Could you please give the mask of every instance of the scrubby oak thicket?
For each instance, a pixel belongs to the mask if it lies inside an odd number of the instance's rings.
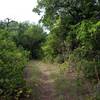
[[[42,50],[41,49],[41,45],[44,40],[44,38],[46,35],[41,26],[39,25],[30,24],[26,22],[24,23],[19,23],[15,21],[11,20],[7,18],[5,21],[0,21],[0,100],[19,100],[19,98],[21,98],[25,97],[30,94],[30,90],[25,86],[25,82],[23,78],[23,74],[25,66],[26,66],[29,59],[38,58],[40,58]]]
[[[70,67],[73,72],[73,69],[76,74],[77,72],[78,78],[75,82],[75,84],[78,84],[78,88],[82,88],[80,87],[85,83],[90,83],[91,87],[92,87],[89,92],[87,97],[84,99],[89,100],[100,100],[100,0],[38,0],[38,5],[32,10],[35,12],[39,14],[44,13],[40,21],[50,32],[47,35],[43,30],[43,28],[39,25],[32,24],[25,22],[21,23],[8,19],[4,21],[0,21],[0,100],[20,100],[20,98],[26,97],[30,94],[30,90],[25,86],[25,82],[23,78],[23,72],[25,67],[30,59],[43,59],[44,61],[48,61],[52,63],[59,63],[62,70],[61,74],[65,73],[68,68]],[[64,79],[58,79],[55,87],[59,87],[58,92],[59,90],[61,94],[63,91],[66,87],[67,86],[67,82],[65,81],[61,81]],[[66,99],[62,99],[60,100],[64,100]]]
[[[99,87],[93,90],[96,92],[90,91],[94,93],[93,97],[91,96],[87,99],[92,100],[100,100],[100,54],[100,0],[38,0],[38,4],[36,8],[33,9],[33,11],[38,12],[36,13],[41,14],[43,10],[44,11],[44,15],[41,19],[41,21],[45,27],[46,26],[50,31],[50,32],[46,38],[46,41],[42,47],[42,48],[44,52],[44,58],[53,62],[63,63],[67,61],[68,65],[72,67],[72,69],[76,69],[77,73],[78,73],[79,77],[83,77],[92,84],[93,84],[94,89],[95,87]],[[79,80],[77,80],[79,85],[83,82],[79,82]]]

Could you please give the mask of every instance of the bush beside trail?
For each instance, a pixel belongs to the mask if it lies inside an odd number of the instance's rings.
[[[14,95],[15,95],[15,97],[16,98],[17,98],[16,95],[17,96],[19,92],[20,95],[23,91],[22,88],[24,87],[24,83],[25,83],[23,79],[23,71],[28,60],[28,54],[30,54],[26,51],[20,48],[17,48],[15,43],[13,41],[4,39],[0,39],[0,98],[4,100],[8,100],[9,99],[11,100]]]

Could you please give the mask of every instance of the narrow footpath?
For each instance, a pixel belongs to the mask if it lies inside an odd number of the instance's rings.
[[[27,83],[27,85],[31,86],[32,87],[33,82],[33,78],[32,78],[34,74],[32,70],[34,70],[32,66],[37,66],[40,72],[39,75],[39,79],[37,80],[41,83],[38,84],[40,84],[39,89],[40,87],[39,91],[40,89],[40,96],[39,94],[40,98],[39,100],[56,100],[55,90],[54,85],[54,75],[55,75],[60,71],[56,70],[58,69],[56,65],[52,64],[47,64],[40,61],[31,61],[29,65],[26,67],[25,72],[25,79]],[[31,97],[31,100],[34,100],[34,97]]]
[[[40,89],[41,91],[41,95],[40,100],[56,100],[55,94],[54,81],[53,75],[57,74],[58,72],[58,70],[56,69],[58,69],[56,65],[52,64],[47,64],[40,62],[36,63],[38,62],[33,62],[38,66],[39,66],[40,71],[41,73],[40,80],[41,86],[40,84],[41,89]]]

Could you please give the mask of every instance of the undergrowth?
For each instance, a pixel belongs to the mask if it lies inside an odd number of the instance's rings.
[[[99,83],[98,85],[93,85],[95,84],[91,83],[82,76],[75,70],[73,70],[73,68],[68,67],[66,63],[65,63],[60,66],[59,64],[60,68],[60,71],[58,75],[56,76],[55,81],[55,87],[57,98],[58,96],[57,100],[100,100],[100,87]],[[66,68],[65,66],[66,64]]]

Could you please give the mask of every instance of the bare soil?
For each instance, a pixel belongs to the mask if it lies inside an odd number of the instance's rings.
[[[54,81],[54,77],[53,79],[52,74],[56,74],[60,71],[56,70],[59,68],[56,68],[57,66],[53,64],[47,64],[40,61],[31,61],[27,67],[25,68],[25,72],[24,76],[27,84],[28,86],[32,87],[33,82],[32,81],[32,76],[35,74],[31,72],[33,71],[32,66],[37,66],[40,72],[40,75],[38,81],[39,81],[40,95],[39,94],[40,98],[39,100],[56,100],[55,94]],[[34,100],[34,99],[33,95],[30,100]]]

